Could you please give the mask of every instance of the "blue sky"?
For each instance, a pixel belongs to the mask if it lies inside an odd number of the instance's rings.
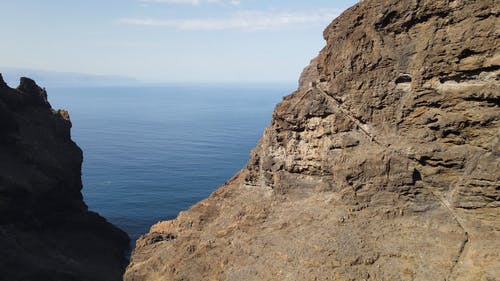
[[[222,81],[296,81],[301,71],[325,44],[322,35],[323,29],[334,17],[357,1],[312,0],[308,1],[258,0],[34,0],[0,0],[0,23],[3,28],[0,49],[0,67],[16,67],[57,71],[110,75],[122,75],[153,82]]]

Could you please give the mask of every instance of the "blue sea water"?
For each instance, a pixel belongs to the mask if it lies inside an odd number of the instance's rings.
[[[82,172],[84,198],[90,209],[97,212],[129,234],[133,241],[148,231],[150,226],[158,221],[176,217],[179,211],[184,210],[207,196],[245,165],[250,153],[270,121],[273,108],[282,97],[293,90],[294,84],[276,84],[250,85],[227,84],[183,85],[128,87],[72,88],[48,88],[49,100],[54,108],[63,108],[69,110],[72,123],[72,139],[85,151]]]

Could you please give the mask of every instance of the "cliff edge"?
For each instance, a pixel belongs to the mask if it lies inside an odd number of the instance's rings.
[[[22,77],[18,89],[9,88],[0,75],[0,276],[0,280],[11,281],[19,280],[28,281],[66,281],[121,280],[127,262],[125,255],[128,248],[129,239],[126,234],[95,213],[88,211],[80,192],[82,187],[81,176],[82,150],[71,140],[70,133],[71,123],[67,112],[63,110],[53,110],[48,102],[46,91],[38,86],[32,79]]]
[[[298,90],[286,97],[275,109],[271,123],[254,150],[246,167],[209,197],[170,221],[160,222],[138,241],[124,280],[497,280],[500,274],[500,2],[493,0],[391,0],[387,1],[365,0],[345,12],[323,31],[327,45],[305,70]]]

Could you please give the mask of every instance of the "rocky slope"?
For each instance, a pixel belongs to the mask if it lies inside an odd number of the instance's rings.
[[[246,167],[209,197],[171,221],[160,222],[152,227],[149,233],[139,239],[124,280],[498,280],[500,270],[500,2],[493,0],[365,0],[345,12],[331,23],[323,33],[327,45],[305,70],[298,90],[285,98],[275,109],[271,124],[254,150]]]
[[[47,92],[28,78],[22,78],[18,89],[7,87],[0,74],[0,280],[47,281],[120,280],[127,261],[123,256],[128,248],[128,236],[95,213],[88,211],[80,192],[82,187],[81,178],[82,150],[71,140],[70,133],[71,123],[67,112],[63,110],[54,111],[47,100]]]

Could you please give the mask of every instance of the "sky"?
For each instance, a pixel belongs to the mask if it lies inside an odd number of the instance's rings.
[[[240,81],[285,82],[297,80],[301,71],[325,44],[322,35],[324,28],[345,9],[357,2],[352,0],[311,0],[307,1],[261,0],[41,0],[0,0],[0,25],[2,29],[2,41],[0,45],[0,67],[15,67],[51,71],[84,73],[102,75],[120,75],[153,82],[223,82]]]

